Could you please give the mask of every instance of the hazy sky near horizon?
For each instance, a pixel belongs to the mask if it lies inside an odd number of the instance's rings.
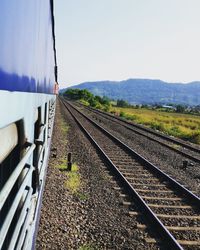
[[[200,79],[200,0],[55,0],[56,41],[58,65],[59,82],[61,88],[87,81],[110,80],[124,80],[130,78],[144,78],[159,79],[171,82],[188,82]]]

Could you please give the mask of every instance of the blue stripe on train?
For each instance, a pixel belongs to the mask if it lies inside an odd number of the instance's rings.
[[[49,94],[53,93],[55,79],[54,72],[55,61],[54,54],[54,38],[52,32],[52,25],[51,0],[0,0],[0,8],[1,12],[0,19],[0,90],[17,91],[40,93],[45,93]]]
[[[0,69],[0,90],[16,91],[29,92],[46,93],[53,94],[53,88],[52,83],[48,83],[45,77],[42,82],[37,81],[33,78],[30,78],[26,76],[19,76],[16,74],[12,74],[5,72],[4,71]]]

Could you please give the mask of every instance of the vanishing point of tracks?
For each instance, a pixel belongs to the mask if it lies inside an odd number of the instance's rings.
[[[74,118],[80,127],[89,138],[104,159],[105,162],[114,173],[118,181],[130,198],[136,202],[142,217],[143,216],[147,218],[148,224],[153,227],[153,231],[157,232],[162,243],[162,245],[168,249],[200,249],[200,214],[199,212],[200,198],[185,188],[134,151],[82,113],[77,109],[67,102],[62,102]],[[130,211],[130,215],[135,215],[136,213]],[[145,227],[143,224],[141,227]]]

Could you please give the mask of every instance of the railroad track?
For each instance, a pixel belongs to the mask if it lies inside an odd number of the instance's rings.
[[[64,105],[87,136],[97,149],[109,167],[113,172],[125,191],[128,196],[136,202],[142,214],[147,218],[149,225],[153,226],[161,239],[163,244],[169,249],[200,249],[200,213],[199,209],[200,205],[200,198],[185,188],[134,151],[108,132],[69,103],[63,102]],[[145,228],[145,225],[137,225],[141,228]],[[136,213],[130,211],[130,215],[135,215]]]
[[[130,131],[144,137],[165,147],[194,162],[199,164],[200,162],[200,148],[197,146],[189,144],[183,141],[160,133],[149,128],[144,127],[144,126],[127,121],[121,118],[105,112],[88,107],[79,104],[80,106],[88,111],[92,114],[97,114],[97,115],[102,117],[108,121],[109,122],[111,121],[116,123]],[[189,161],[188,162],[184,162],[184,166],[183,167],[187,168],[188,164],[190,164]]]

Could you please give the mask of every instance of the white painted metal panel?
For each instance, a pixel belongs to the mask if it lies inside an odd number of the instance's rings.
[[[1,145],[0,150],[0,163],[7,157],[17,144],[18,142],[18,136],[17,127],[15,123],[14,123],[0,129],[0,141]]]
[[[1,135],[0,140],[1,146],[7,146],[3,149],[1,148],[0,154],[2,155],[0,164],[21,139],[21,135],[24,135],[23,141],[29,142],[29,145],[19,163],[15,166],[14,161],[12,167],[13,171],[8,178],[0,191],[0,209],[3,208],[5,202],[14,184],[18,181],[20,186],[15,195],[14,200],[10,205],[10,207],[6,213],[0,233],[1,245],[8,231],[9,226],[14,215],[13,214],[19,204],[22,205],[21,211],[18,217],[18,221],[10,238],[11,239],[7,248],[11,250],[17,249],[21,249],[22,246],[26,246],[26,249],[31,249],[34,240],[42,194],[43,186],[44,188],[46,170],[47,166],[51,135],[52,131],[55,108],[55,101],[56,97],[52,95],[26,93],[2,91],[0,91],[0,103],[1,107],[0,112],[0,130],[2,131]],[[33,166],[33,155],[37,142],[35,139],[41,141],[40,151],[39,177],[40,187],[33,195],[32,182],[32,173],[36,166]],[[34,139],[35,123],[36,119],[39,118],[38,108],[40,108],[41,121],[41,125],[39,137]],[[23,130],[19,138],[17,128],[15,124],[19,120]],[[31,172],[27,175],[25,164],[31,166]],[[12,143],[7,143],[6,138],[12,138]],[[6,171],[6,165],[2,165],[1,171]],[[20,197],[23,197],[23,202],[21,203]],[[43,150],[45,150],[45,154],[43,156]],[[7,132],[5,137],[5,131]]]

